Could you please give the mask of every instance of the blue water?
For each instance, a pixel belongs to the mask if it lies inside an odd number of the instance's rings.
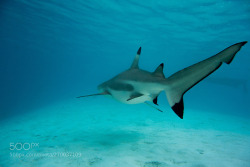
[[[178,0],[160,1],[122,1],[108,0],[104,1],[90,0],[79,1],[41,0],[32,1],[28,0],[1,0],[0,5],[0,73],[1,77],[0,92],[0,113],[1,135],[0,166],[51,166],[173,166],[214,166],[220,162],[219,166],[250,166],[249,158],[250,154],[250,131],[249,127],[250,111],[249,103],[250,79],[249,57],[250,44],[248,43],[240,50],[230,65],[223,64],[221,68],[189,91],[184,95],[185,111],[183,120],[178,119],[170,109],[164,93],[159,96],[159,106],[167,113],[159,113],[148,106],[120,104],[113,100],[102,97],[96,97],[85,99],[76,99],[77,96],[96,93],[98,84],[129,68],[138,48],[142,47],[140,67],[151,72],[161,63],[165,63],[164,72],[166,77],[184,68],[207,58],[235,43],[250,40],[250,3],[246,0],[201,0],[182,1]],[[59,157],[55,159],[44,157],[14,158],[10,156],[10,143],[26,143],[39,142],[41,147],[31,150],[34,152],[48,152],[69,150],[73,152],[81,152],[82,157],[73,159]],[[233,143],[230,150],[225,151],[216,149],[225,143],[224,149],[231,147],[229,143]],[[196,142],[200,143],[201,148],[192,147]],[[198,136],[206,136],[201,141]],[[234,149],[238,154],[230,154]],[[181,160],[178,154],[184,155]],[[234,160],[231,164],[226,162]]]

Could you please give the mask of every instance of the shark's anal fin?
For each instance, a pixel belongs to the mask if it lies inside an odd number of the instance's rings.
[[[157,98],[158,100],[158,96],[157,96],[153,99],[153,103],[156,105],[158,105],[157,100],[158,102]]]
[[[126,100],[129,101],[136,98],[143,96],[143,94],[137,92],[130,95],[132,96],[128,97],[130,98]]]
[[[163,69],[164,65],[162,62],[156,69],[153,73],[153,75],[165,78],[165,76],[163,72]]]
[[[141,52],[141,47],[140,47],[137,52],[137,53],[136,57],[135,57],[133,62],[130,68],[132,69],[135,68],[139,68],[139,66],[138,65]]]

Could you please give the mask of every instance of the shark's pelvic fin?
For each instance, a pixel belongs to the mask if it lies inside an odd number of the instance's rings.
[[[77,98],[87,97],[92,96],[105,95],[109,95],[109,93],[107,92],[103,92],[101,93],[93,94],[87,95],[76,97]]]
[[[221,66],[223,62],[230,64],[236,54],[241,48],[241,47],[247,43],[246,41],[244,42],[237,43],[229,47],[215,55],[205,60],[186,68],[178,72],[177,72],[168,78],[168,82],[171,86],[170,87],[166,92],[167,98],[170,105],[176,114],[181,118],[183,118],[183,112],[184,108],[183,101],[183,95],[190,89],[195,85],[215,71]]]
[[[138,92],[136,92],[132,94],[129,99],[126,100],[129,101],[136,98],[143,96],[144,95]]]
[[[165,78],[165,76],[163,72],[163,69],[164,65],[162,62],[156,69],[153,73],[153,75],[154,75]]]
[[[153,101],[154,104],[157,105],[158,105],[157,101],[158,103],[158,97],[157,95]]]
[[[141,47],[140,47],[137,52],[136,57],[135,57],[133,62],[130,68],[132,69],[133,68],[139,68],[139,66],[138,65],[141,52]]]

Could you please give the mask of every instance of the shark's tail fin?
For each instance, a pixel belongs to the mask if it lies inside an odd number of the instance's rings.
[[[168,85],[171,85],[167,88],[166,93],[166,95],[169,103],[172,108],[177,115],[182,119],[183,119],[184,104],[183,103],[183,95],[191,88],[209,75],[219,68],[223,62],[230,64],[234,57],[236,53],[240,50],[243,45],[247,43],[246,41],[244,42],[237,43],[229,47],[217,54],[205,60],[186,68],[174,74],[167,79]]]

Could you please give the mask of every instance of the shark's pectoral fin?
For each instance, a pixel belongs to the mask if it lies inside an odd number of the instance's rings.
[[[164,112],[162,110],[154,106],[147,102],[144,102],[144,103],[153,108],[161,112]]]
[[[110,95],[110,93],[109,93],[105,91],[105,92],[94,94],[87,95],[75,97],[78,98],[87,97],[92,96],[105,95]]]
[[[126,100],[129,101],[136,98],[143,96],[144,95],[138,92],[131,94],[131,96]]]

